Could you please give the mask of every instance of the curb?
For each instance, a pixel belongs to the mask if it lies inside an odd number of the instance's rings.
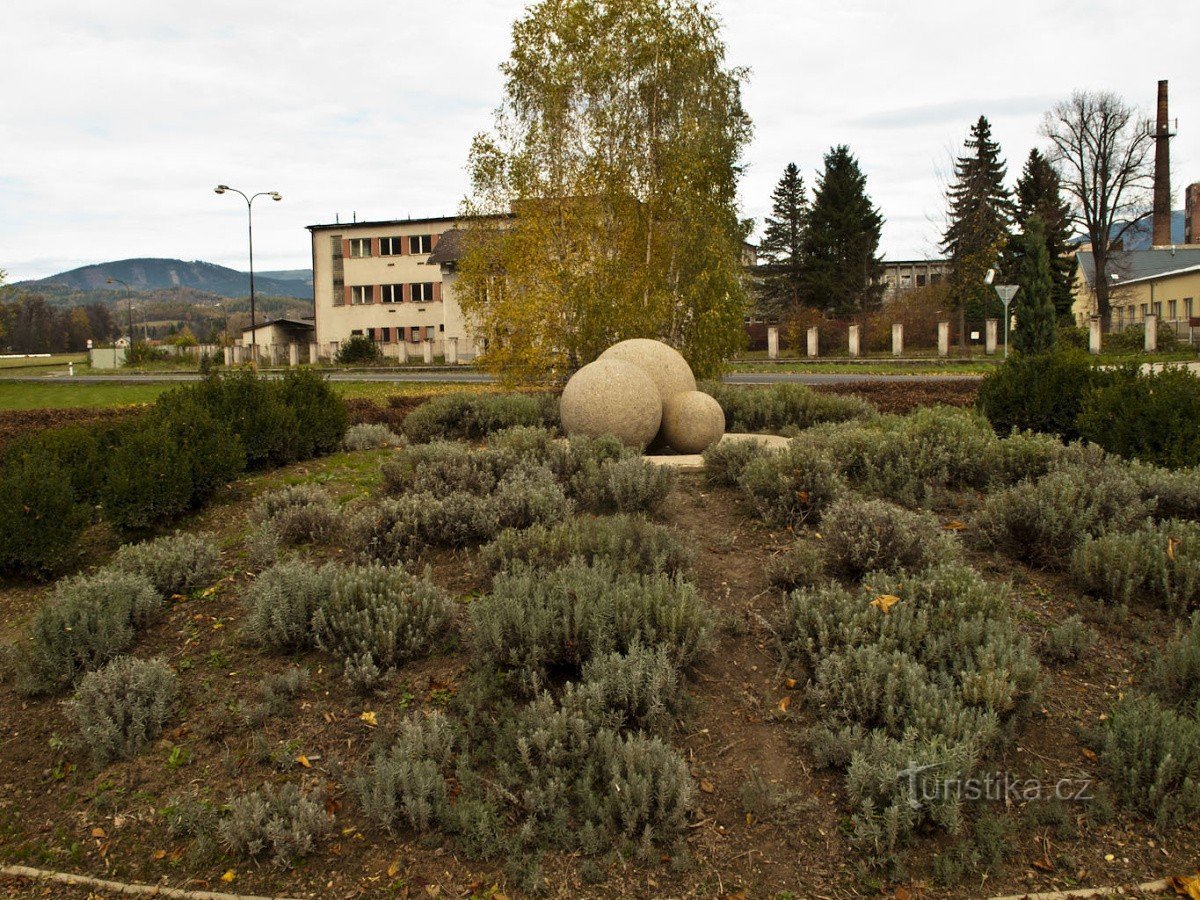
[[[293,898],[276,898],[248,895],[237,895],[220,892],[188,890],[155,885],[128,884],[69,873],[44,870],[23,866],[2,866],[0,870],[0,875],[106,890],[127,896],[174,898],[178,900],[293,900]]]

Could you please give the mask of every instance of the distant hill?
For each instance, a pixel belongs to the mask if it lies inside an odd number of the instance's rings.
[[[109,285],[108,278],[119,279],[136,291],[146,292],[178,288],[190,288],[223,297],[235,298],[249,296],[249,274],[207,262],[156,258],[143,258],[115,261],[86,266],[41,279],[18,282],[12,286],[29,292],[45,289],[50,293],[81,292],[124,290],[120,284]],[[311,300],[312,274],[310,270],[285,270],[276,272],[255,273],[255,290],[259,295]]]
[[[1152,244],[1153,221],[1151,217],[1147,216],[1138,222],[1126,232],[1123,238],[1125,249],[1132,251],[1150,249]],[[1171,216],[1171,243],[1182,246],[1184,239],[1185,210],[1174,210]],[[1082,247],[1087,244],[1088,239],[1084,236],[1080,235],[1075,238],[1075,242]],[[1114,235],[1120,232],[1123,223],[1117,223],[1112,227],[1110,234]]]

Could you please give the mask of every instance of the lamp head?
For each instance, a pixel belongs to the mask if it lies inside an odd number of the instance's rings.
[[[219,194],[223,194],[229,189],[227,185],[220,184],[214,189],[215,193]]]
[[[995,276],[995,269],[989,269],[986,274],[984,281],[985,284],[989,286],[993,284]]]
[[[277,191],[273,191],[268,195],[275,201],[280,201],[283,199],[281,194]]]

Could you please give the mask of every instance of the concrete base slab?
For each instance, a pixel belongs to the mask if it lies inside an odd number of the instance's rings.
[[[651,463],[680,470],[701,470],[705,467],[702,454],[665,454],[663,455],[647,455],[642,458]],[[787,447],[789,439],[778,435],[760,434],[726,433],[718,444],[754,442],[759,444],[767,450],[780,451]]]

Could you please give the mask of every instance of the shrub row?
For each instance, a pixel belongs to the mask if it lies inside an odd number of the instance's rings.
[[[118,426],[73,427],[26,437],[9,445],[0,461],[0,528],[8,537],[0,550],[0,574],[38,576],[49,575],[69,562],[81,531],[93,516],[90,509],[98,503],[105,517],[119,529],[136,532],[159,528],[204,503],[215,491],[245,469],[282,464],[335,450],[342,441],[347,419],[344,404],[319,375],[307,370],[296,370],[277,380],[259,379],[250,373],[209,378],[197,385],[175,389],[161,396],[146,414]]]
[[[1070,348],[1032,356],[1015,356],[983,380],[977,404],[999,433],[1006,434],[1015,428],[1054,433],[1068,439],[1081,437],[1124,457],[1171,467],[1200,465],[1200,378],[1181,368],[1169,366],[1158,372],[1142,373],[1136,364],[1116,369],[1097,369],[1087,354]]]
[[[558,422],[557,396],[549,394],[483,394],[459,393],[440,396],[421,405],[407,416],[403,425],[404,435],[410,440],[421,444],[435,440],[479,440],[494,432],[516,426],[539,426],[554,428]]]
[[[874,417],[877,413],[872,405],[858,397],[820,393],[800,384],[783,383],[765,387],[736,386],[715,382],[707,382],[702,388],[718,401],[725,413],[727,432],[793,432],[826,422],[840,422]]]

